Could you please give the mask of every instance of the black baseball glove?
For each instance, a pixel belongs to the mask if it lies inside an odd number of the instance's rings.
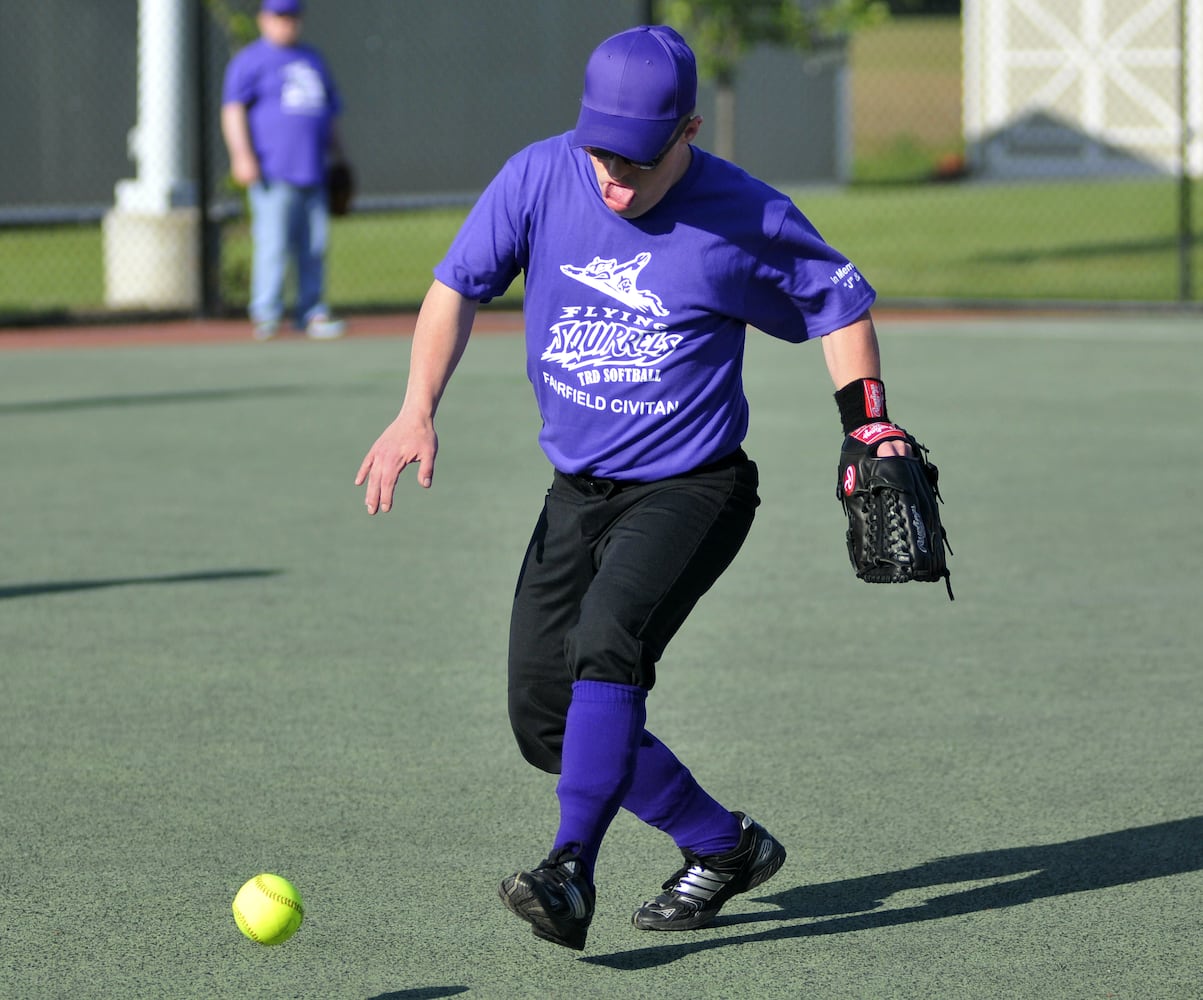
[[[336,161],[329,166],[326,172],[326,187],[328,210],[332,216],[344,216],[349,213],[354,193],[354,177],[349,164],[344,161]]]
[[[905,430],[891,423],[873,422],[856,429],[845,437],[840,457],[837,494],[848,520],[847,543],[850,558],[857,577],[869,583],[933,582],[944,580],[949,598],[953,599],[945,552],[952,553],[939,513],[938,468],[927,459],[927,449]],[[877,456],[878,445],[887,440],[903,440],[910,446],[911,456]]]

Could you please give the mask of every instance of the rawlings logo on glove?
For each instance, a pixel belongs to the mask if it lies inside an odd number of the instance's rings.
[[[863,444],[870,445],[886,439],[894,439],[905,440],[905,434],[895,424],[883,422],[874,422],[862,426],[851,432],[851,436],[855,438]]]
[[[857,577],[870,583],[933,582],[944,580],[950,600],[954,599],[945,555],[952,552],[939,512],[938,468],[927,459],[927,450],[903,429],[891,423],[874,422],[855,429],[844,438],[838,471],[837,494],[848,520],[847,541],[849,556]],[[885,440],[904,440],[911,448],[910,456],[877,456],[878,446]]]

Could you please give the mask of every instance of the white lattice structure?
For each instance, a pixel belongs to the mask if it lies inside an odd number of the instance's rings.
[[[963,0],[964,128],[970,162],[978,173],[988,176],[1082,175],[1180,172],[1184,161],[1192,177],[1203,177],[1203,0]]]

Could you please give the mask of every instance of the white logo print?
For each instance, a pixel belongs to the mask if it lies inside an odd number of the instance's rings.
[[[597,256],[584,268],[563,263],[560,268],[563,274],[604,293],[630,307],[660,317],[669,315],[660,298],[653,293],[636,288],[636,281],[641,271],[651,261],[651,254],[645,251],[636,255],[633,259],[620,264],[616,259],[603,259]]]
[[[616,383],[661,383],[662,369],[684,338],[661,319],[670,315],[659,296],[636,287],[639,275],[653,257],[646,251],[623,263],[595,256],[587,266],[560,265],[561,273],[618,301],[620,305],[561,305],[559,318],[548,328],[549,341],[540,358],[543,362],[556,365],[564,374],[558,377],[545,369],[542,373],[543,382],[552,392],[583,408],[630,417],[668,415],[679,409],[681,400],[632,396],[621,388],[613,396],[604,390]],[[656,396],[659,387],[650,387]]]
[[[623,367],[616,371],[622,373],[606,377],[605,381],[659,381],[658,368],[681,342],[681,335],[668,333],[658,328],[649,328],[638,321],[644,319],[616,309],[596,310],[592,308],[566,307],[562,319],[550,328],[552,339],[542,356],[542,360],[555,362],[568,371],[614,365]],[[642,375],[627,369],[643,370]]]
[[[918,548],[922,553],[927,554],[927,532],[923,521],[916,506],[912,505],[911,510],[912,523],[915,529],[916,537],[916,544]]]
[[[287,112],[298,114],[318,114],[326,107],[326,90],[320,74],[307,62],[297,61],[285,65],[282,70],[283,82],[281,94],[281,107]]]
[[[832,283],[837,285],[842,284],[849,289],[852,289],[863,280],[857,269],[853,264],[849,262],[836,270],[829,278]]]

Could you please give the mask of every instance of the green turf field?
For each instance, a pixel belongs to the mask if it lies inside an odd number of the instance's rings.
[[[882,320],[891,412],[930,446],[942,472],[956,603],[939,586],[869,587],[851,576],[834,489],[839,430],[819,350],[751,338],[747,378],[765,503],[746,549],[670,648],[649,706],[650,725],[721,799],[761,819],[791,852],[773,881],[733,901],[711,929],[663,936],[631,929],[629,913],[674,871],[678,857],[663,837],[620,815],[599,861],[599,906],[584,954],[538,942],[495,898],[500,878],[543,857],[557,821],[552,779],[524,766],[511,744],[504,709],[506,622],[516,563],[548,479],[516,336],[478,336],[444,402],[436,487],[424,493],[407,477],[394,513],[369,519],[351,482],[363,453],[398,406],[408,349],[403,338],[0,352],[0,482],[0,998],[91,998],[816,998],[820,1000],[1196,1000],[1203,992],[1203,810],[1199,798],[1203,628],[1198,431],[1203,362],[1196,316]],[[306,924],[285,946],[263,949],[240,936],[229,909],[236,888],[260,870],[290,877],[306,899]]]

